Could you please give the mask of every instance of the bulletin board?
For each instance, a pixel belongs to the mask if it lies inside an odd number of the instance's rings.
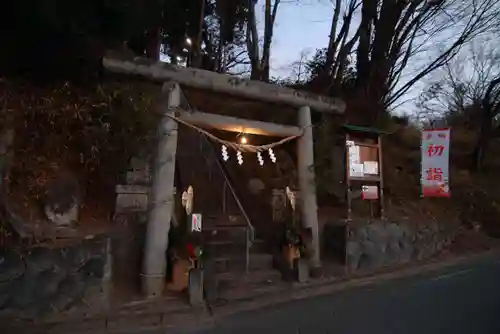
[[[350,221],[352,214],[352,205],[353,193],[356,191],[361,191],[362,199],[369,202],[371,215],[373,202],[377,202],[378,214],[381,218],[385,218],[383,187],[382,150],[381,139],[382,132],[373,129],[354,126],[344,126],[345,134],[346,167],[347,201],[347,217]]]

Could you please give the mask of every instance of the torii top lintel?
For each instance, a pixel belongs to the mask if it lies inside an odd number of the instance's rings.
[[[151,59],[126,57],[122,55],[107,53],[103,58],[103,66],[110,71],[128,74],[143,76],[156,81],[175,81],[182,85],[195,88],[230,94],[235,96],[268,102],[285,104],[296,107],[309,106],[311,109],[322,112],[335,113],[344,113],[345,109],[345,104],[341,99],[317,95],[311,93],[253,80],[244,79],[224,74],[193,68],[185,68],[171,65],[164,62],[158,62]]]

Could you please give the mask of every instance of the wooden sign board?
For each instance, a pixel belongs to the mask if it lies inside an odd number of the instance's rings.
[[[384,218],[383,182],[382,163],[382,155],[381,136],[383,133],[375,129],[366,128],[352,125],[344,125],[345,134],[346,162],[347,201],[348,207],[347,217],[351,220],[352,210],[352,202],[357,191],[353,188],[361,189],[362,199],[370,202],[370,211],[372,211],[372,201],[379,201],[380,218]]]

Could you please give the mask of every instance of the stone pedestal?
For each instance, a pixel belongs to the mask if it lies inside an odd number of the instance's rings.
[[[309,281],[310,272],[309,269],[309,264],[307,260],[300,257],[297,261],[297,279],[299,283],[304,283]]]
[[[189,280],[188,287],[189,301],[192,306],[197,306],[203,304],[204,300],[203,295],[203,270],[199,268],[193,268],[189,270]]]
[[[115,210],[116,213],[145,212],[146,212],[148,207],[149,187],[140,185],[116,185],[116,194],[117,194]]]

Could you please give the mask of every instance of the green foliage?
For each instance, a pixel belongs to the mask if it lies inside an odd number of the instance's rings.
[[[90,188],[94,186],[98,189],[112,189],[126,166],[130,157],[135,155],[146,147],[152,147],[158,116],[151,110],[154,94],[151,85],[113,81],[90,89],[86,89],[69,84],[55,85],[43,88],[24,83],[6,81],[0,87],[0,92],[5,96],[3,113],[14,114],[15,129],[17,134],[15,142],[15,158],[12,173],[12,188],[17,189],[35,199],[43,195],[46,182],[61,170],[69,169],[81,178],[82,182]]]
[[[149,43],[155,43],[151,39],[150,32],[159,31],[161,41],[165,46],[165,50],[181,50],[185,45],[186,36],[195,41],[200,30],[200,13],[202,0],[150,0],[142,1],[128,0],[118,1],[114,0],[104,1],[21,0],[12,3],[13,8],[2,11],[1,23],[13,22],[0,31],[0,38],[2,42],[2,53],[0,57],[0,71],[5,75],[23,75],[48,80],[59,78],[70,79],[95,78],[99,73],[101,56],[106,48],[120,49],[125,45],[137,55],[144,55]],[[220,20],[222,37],[225,43],[232,43],[238,31],[242,31],[245,15],[246,1],[225,1],[205,0],[204,26],[205,32],[213,19]]]
[[[311,79],[316,77],[320,75],[322,72],[326,62],[326,55],[327,51],[326,47],[321,49],[317,49],[312,59],[307,62],[306,67],[307,70]]]
[[[246,22],[248,7],[248,1],[244,0],[215,0],[213,5],[215,6],[215,12],[220,21],[220,35],[221,43],[225,44],[233,42],[236,36],[238,31],[242,31],[244,27],[244,23]]]

